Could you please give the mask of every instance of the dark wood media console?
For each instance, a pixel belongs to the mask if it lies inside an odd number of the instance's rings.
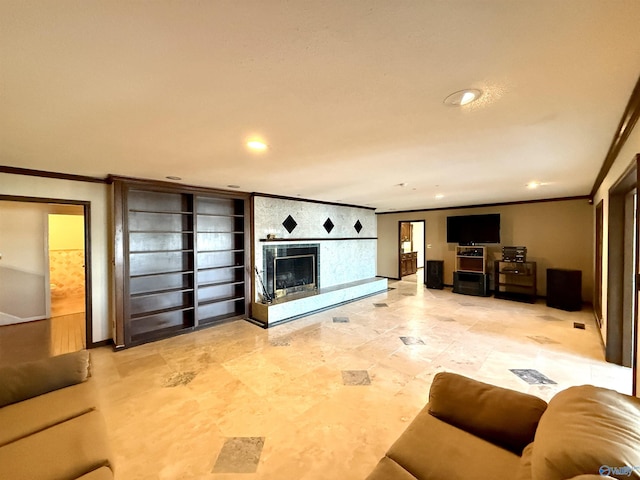
[[[454,273],[453,292],[462,294],[480,296],[489,296],[490,292],[489,287],[489,276],[486,271],[487,259],[487,255],[486,248],[482,246],[458,246],[456,249],[456,270]]]

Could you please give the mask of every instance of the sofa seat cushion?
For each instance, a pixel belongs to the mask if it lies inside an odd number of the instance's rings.
[[[640,399],[631,397],[609,390],[592,386],[570,387],[559,393],[550,401],[549,406],[542,418],[536,433],[532,456],[533,480],[561,480],[584,474],[598,475],[600,472],[613,476],[605,467],[619,468],[640,466]],[[629,472],[625,478],[640,478],[640,468]]]
[[[110,464],[111,453],[107,444],[106,426],[100,412],[92,411],[6,445],[0,448],[0,478],[15,480],[39,480],[74,479]]]
[[[387,480],[391,479],[396,480],[415,480],[417,479],[401,466],[393,460],[386,456],[379,461],[379,462],[374,470],[367,476],[365,480]]]
[[[85,381],[89,376],[89,353],[85,351],[79,351],[35,361],[0,368],[0,407],[8,405],[52,391]]]
[[[532,480],[532,469],[531,464],[534,444],[532,441],[523,451],[520,460],[518,469],[514,478],[514,480]]]
[[[513,453],[434,417],[428,412],[431,405],[427,404],[387,452],[387,456],[418,480],[494,480],[500,478],[512,478],[518,467],[520,457]],[[403,477],[388,477],[402,479]]]
[[[1,446],[83,414],[95,409],[97,402],[93,385],[89,381],[58,390],[0,408],[0,446]]]
[[[520,455],[525,447],[533,440],[539,420],[547,407],[547,403],[538,397],[488,384],[449,372],[442,372],[435,375],[429,394],[430,413],[440,419],[491,442],[504,447]]]

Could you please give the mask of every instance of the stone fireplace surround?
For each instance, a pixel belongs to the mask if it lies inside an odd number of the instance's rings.
[[[377,221],[374,210],[368,208],[331,204],[287,198],[264,196],[257,194],[253,198],[254,248],[254,296],[252,302],[251,320],[264,327],[268,327],[387,290],[387,279],[376,277],[377,263]],[[265,248],[298,247],[310,244],[318,246],[318,263],[319,289],[309,292],[297,292],[269,303],[264,303],[260,279],[266,286],[265,265]]]
[[[330,287],[322,288],[320,282],[320,273],[316,276],[317,287],[312,289],[293,291],[289,294],[277,298],[272,294],[276,291],[274,265],[277,256],[286,257],[309,254],[311,252],[316,252],[317,273],[320,271],[320,244],[313,245],[292,243],[280,245],[264,245],[263,250],[263,270],[258,272],[266,289],[272,300],[268,302],[264,294],[260,294],[260,301],[254,303],[252,307],[252,318],[267,327],[304,316],[311,313],[387,290],[387,280],[375,277],[337,285]]]

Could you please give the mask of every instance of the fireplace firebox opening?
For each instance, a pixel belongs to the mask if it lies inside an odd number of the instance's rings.
[[[315,290],[315,255],[311,254],[299,255],[274,259],[275,293],[275,297],[277,298],[301,291],[310,291]]]
[[[315,244],[307,245],[287,245],[265,246],[263,251],[264,263],[264,283],[267,291],[271,298],[281,298],[295,293],[316,291],[319,287],[319,245]]]

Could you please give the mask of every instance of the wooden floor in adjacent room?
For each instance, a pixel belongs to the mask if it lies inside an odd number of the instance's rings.
[[[78,313],[74,314],[66,315],[50,318],[51,327],[50,344],[51,352],[51,356],[54,356],[70,352],[82,350],[85,346],[85,317],[84,313]]]
[[[57,315],[47,319],[40,320],[12,325],[0,326],[0,366],[9,365],[16,363],[36,360],[43,358],[85,349],[85,322],[84,303],[73,297],[68,303],[63,298],[52,302],[52,309]]]

